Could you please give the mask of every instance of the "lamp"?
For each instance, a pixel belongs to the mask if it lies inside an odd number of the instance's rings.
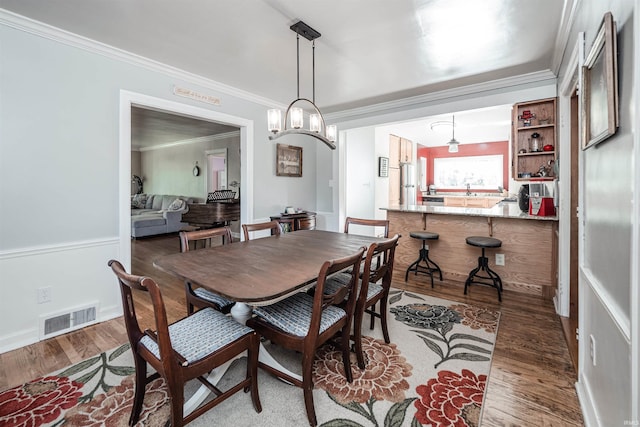
[[[459,144],[459,143],[455,138],[455,115],[453,115],[452,126],[452,139],[447,143],[449,147],[448,148],[448,152],[450,153],[454,153],[458,152]]]
[[[335,125],[327,126],[321,113],[315,103],[315,39],[320,37],[321,34],[303,22],[299,21],[289,28],[296,33],[297,47],[297,97],[294,101],[290,103],[285,113],[284,122],[284,131],[282,128],[282,118],[281,111],[277,109],[271,109],[267,111],[268,129],[274,134],[269,136],[270,141],[285,135],[296,134],[308,135],[315,138],[323,142],[332,149],[336,148],[335,143],[337,139],[337,129]],[[299,42],[300,34],[312,43],[312,68],[313,96],[311,100],[300,97],[300,67]],[[293,106],[299,103],[308,103],[313,109],[315,113],[310,114],[310,123],[309,130],[303,129],[303,119],[304,113],[303,109],[297,106]],[[290,122],[290,128],[287,127]]]

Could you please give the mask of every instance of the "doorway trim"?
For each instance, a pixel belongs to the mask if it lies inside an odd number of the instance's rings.
[[[569,313],[570,299],[569,291],[570,285],[569,256],[570,236],[570,216],[575,213],[570,212],[571,190],[570,172],[572,167],[571,162],[571,98],[574,90],[581,77],[581,71],[584,60],[584,32],[579,32],[578,36],[567,67],[565,75],[559,85],[559,117],[561,126],[559,132],[559,159],[561,159],[558,183],[559,195],[559,226],[558,271],[558,290],[554,301],[557,314],[567,317]],[[579,254],[582,250],[581,244],[579,245]]]
[[[242,190],[240,194],[241,200],[241,223],[249,223],[253,219],[249,217],[253,211],[253,161],[254,125],[252,120],[177,102],[124,90],[120,90],[119,164],[119,190],[118,194],[119,210],[119,259],[129,272],[131,268],[131,223],[130,200],[131,162],[131,110],[133,106],[164,111],[194,118],[217,122],[233,126],[240,127],[240,148],[241,176]]]

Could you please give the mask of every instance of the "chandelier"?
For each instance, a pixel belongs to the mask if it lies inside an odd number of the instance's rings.
[[[315,39],[320,37],[321,34],[303,22],[299,21],[289,28],[296,33],[297,51],[297,97],[294,101],[290,103],[285,113],[284,122],[284,130],[282,127],[282,117],[281,110],[277,109],[272,109],[268,110],[268,128],[273,134],[268,137],[271,141],[286,135],[297,134],[307,135],[315,138],[323,142],[332,149],[336,148],[335,144],[337,137],[337,127],[334,125],[327,126],[321,113],[315,103]],[[301,35],[308,40],[312,42],[312,83],[313,90],[312,99],[304,98],[300,98],[300,65],[299,40]],[[309,117],[309,130],[303,128],[304,109],[296,105],[305,104],[309,104],[313,110]]]

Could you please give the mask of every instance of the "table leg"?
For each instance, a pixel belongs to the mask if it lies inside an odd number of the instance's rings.
[[[269,353],[261,341],[259,355],[259,361],[302,381],[302,376],[292,372],[283,366]],[[232,317],[237,321],[244,324],[252,316],[252,308],[248,304],[236,302],[231,310]]]

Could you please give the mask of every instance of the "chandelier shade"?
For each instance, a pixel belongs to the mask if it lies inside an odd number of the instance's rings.
[[[315,103],[315,41],[321,34],[300,20],[289,28],[297,34],[296,38],[297,50],[297,98],[289,104],[284,116],[284,129],[283,126],[283,120],[281,111],[277,109],[271,109],[267,111],[268,129],[273,134],[269,136],[269,140],[274,140],[283,136],[294,134],[303,135],[308,135],[321,141],[332,149],[336,148],[335,142],[337,141],[337,129],[335,125],[331,125],[327,126],[321,112]],[[300,35],[312,42],[313,74],[313,95],[312,99],[304,98],[300,97],[300,68],[299,41]],[[309,116],[309,129],[304,129],[304,117],[305,113],[301,105],[305,105],[311,108],[312,111]]]

